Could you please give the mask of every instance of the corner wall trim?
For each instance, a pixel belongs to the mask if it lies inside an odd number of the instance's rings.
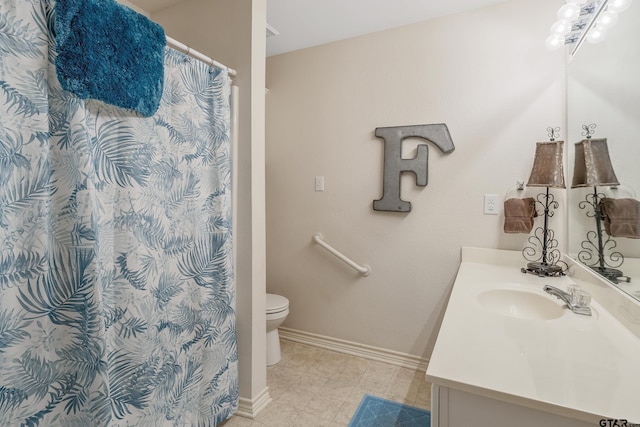
[[[264,410],[269,403],[272,402],[272,398],[270,396],[268,387],[266,387],[253,399],[249,399],[241,397],[239,399],[239,404],[238,409],[234,415],[240,416],[246,418],[255,419],[262,410]]]
[[[407,368],[426,371],[428,363],[428,359],[408,354],[343,340],[306,332],[283,327],[279,327],[279,338],[287,340],[322,348],[329,350],[373,360]]]

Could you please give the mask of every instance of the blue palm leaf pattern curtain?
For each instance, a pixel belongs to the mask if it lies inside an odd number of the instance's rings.
[[[47,0],[1,0],[0,5],[0,426],[214,426],[236,412],[238,397],[235,295],[231,257],[230,86],[229,77],[168,47],[165,54],[165,92],[157,114],[147,119],[97,101],[84,101],[61,89],[55,73],[52,5]]]

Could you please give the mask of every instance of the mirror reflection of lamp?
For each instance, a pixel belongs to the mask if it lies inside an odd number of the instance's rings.
[[[563,274],[561,267],[555,263],[560,259],[560,252],[556,249],[558,245],[553,232],[548,225],[548,219],[554,215],[554,209],[558,209],[558,203],[555,199],[554,195],[549,192],[549,188],[565,188],[563,168],[563,141],[554,141],[554,133],[549,133],[552,137],[550,142],[537,142],[534,161],[527,187],[546,187],[545,193],[540,193],[536,198],[536,205],[540,205],[544,210],[544,223],[542,228],[538,227],[534,235],[529,238],[529,242],[542,247],[540,256],[535,247],[526,247],[523,251],[524,258],[534,261],[527,263],[527,268],[521,270],[540,276],[555,276]],[[549,128],[553,131],[559,131],[559,127],[554,130]],[[541,237],[537,234],[541,232]]]
[[[593,187],[593,193],[587,194],[585,200],[579,204],[580,208],[585,209],[590,208],[586,215],[595,218],[596,230],[587,232],[587,239],[581,245],[583,249],[578,256],[581,262],[608,279],[616,283],[623,274],[619,269],[612,268],[612,262],[616,268],[623,263],[623,255],[612,250],[616,247],[615,241],[608,236],[604,239],[602,229],[602,224],[604,217],[602,206],[602,201],[606,196],[598,191],[597,187],[608,186],[618,186],[619,182],[615,174],[610,157],[606,138],[596,139],[591,139],[591,132],[595,125],[582,127],[587,131],[587,138],[575,144],[575,165],[571,188]],[[598,259],[593,263],[595,250]],[[609,257],[605,256],[605,252],[610,252]]]

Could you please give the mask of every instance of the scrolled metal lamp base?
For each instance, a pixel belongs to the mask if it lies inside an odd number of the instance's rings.
[[[555,265],[547,264],[540,262],[531,262],[527,264],[527,268],[523,268],[520,270],[524,273],[529,273],[534,274],[540,276],[538,277],[560,276],[564,275],[562,267]]]
[[[533,235],[529,237],[528,241],[530,245],[525,247],[522,252],[524,257],[529,261],[526,268],[521,268],[521,272],[534,274],[540,277],[561,276],[565,274],[562,267],[556,264],[560,258],[560,253],[557,247],[559,242],[554,238],[555,232],[548,227],[548,218],[553,217],[554,211],[558,207],[558,203],[547,187],[545,193],[538,194],[536,198],[536,203],[542,206],[544,210],[544,226],[536,229]]]

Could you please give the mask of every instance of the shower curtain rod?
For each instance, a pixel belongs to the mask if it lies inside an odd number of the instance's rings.
[[[228,73],[232,77],[236,76],[236,70],[232,69],[209,57],[205,55],[174,39],[167,36],[166,39],[169,46],[175,49],[182,51],[187,55],[206,63],[216,68],[222,69]]]

